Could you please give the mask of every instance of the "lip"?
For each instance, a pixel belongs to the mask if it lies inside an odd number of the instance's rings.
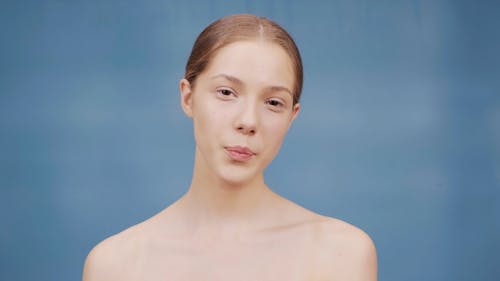
[[[244,162],[250,160],[255,154],[253,151],[246,147],[240,146],[226,146],[224,148],[229,157],[233,160],[240,162]]]

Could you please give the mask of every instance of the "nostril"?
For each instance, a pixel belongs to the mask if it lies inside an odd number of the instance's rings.
[[[244,126],[240,126],[236,128],[236,130],[244,134],[253,135],[255,134],[255,129],[253,128],[247,128]]]

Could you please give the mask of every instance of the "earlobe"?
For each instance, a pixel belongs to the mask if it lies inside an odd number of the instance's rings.
[[[188,80],[187,80],[183,78],[180,82],[179,87],[180,87],[181,99],[181,105],[184,112],[188,117],[192,117],[192,93],[191,86]]]

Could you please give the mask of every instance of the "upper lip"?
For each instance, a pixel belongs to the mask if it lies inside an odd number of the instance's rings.
[[[243,154],[251,155],[255,155],[255,154],[252,150],[247,147],[241,146],[226,146],[225,149],[229,151],[235,152]]]

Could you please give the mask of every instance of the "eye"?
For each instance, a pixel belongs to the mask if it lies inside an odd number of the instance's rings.
[[[275,99],[269,99],[271,100],[267,100],[266,103],[267,104],[274,108],[278,108],[280,109],[284,107],[285,105],[284,103],[279,100]]]
[[[227,99],[236,96],[234,91],[231,90],[226,88],[221,88],[216,90],[218,96],[223,99]]]

